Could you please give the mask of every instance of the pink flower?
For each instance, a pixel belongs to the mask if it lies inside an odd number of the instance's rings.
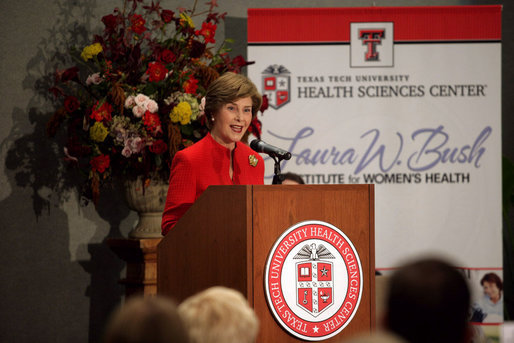
[[[158,106],[157,102],[151,99],[149,99],[146,104],[146,109],[150,112],[152,113],[156,113],[158,110]]]
[[[93,84],[97,85],[101,83],[104,79],[100,76],[100,73],[96,72],[98,73],[96,73],[89,75],[86,81],[86,85],[90,85]]]
[[[71,161],[77,163],[78,163],[78,158],[75,157],[70,155],[69,152],[68,148],[66,147],[64,147],[65,160],[67,161]]]
[[[149,98],[149,97],[145,95],[140,93],[141,94],[137,94],[135,98],[135,103],[139,106],[145,107],[147,102],[148,102]]]
[[[206,98],[204,97],[202,97],[201,102],[199,106],[199,116],[203,116],[205,113]]]
[[[131,95],[126,98],[124,106],[128,109],[132,108],[135,104],[135,97],[132,95]]]
[[[125,146],[122,151],[121,154],[125,157],[130,157],[132,153],[129,147],[127,146]]]
[[[137,137],[132,137],[127,139],[125,142],[125,148],[128,148],[132,154],[141,152],[143,150],[144,146],[145,143],[141,137],[135,136]]]
[[[143,116],[146,111],[144,106],[141,106],[137,105],[132,108],[132,111],[135,117],[140,118]]]

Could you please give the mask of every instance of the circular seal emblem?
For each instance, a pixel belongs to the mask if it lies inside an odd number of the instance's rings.
[[[322,340],[335,336],[349,324],[357,311],[362,296],[362,266],[357,252],[353,244],[343,232],[331,224],[320,221],[305,221],[296,224],[286,230],[275,243],[267,259],[265,274],[265,290],[268,304],[277,322],[289,333],[303,340],[314,341]]]

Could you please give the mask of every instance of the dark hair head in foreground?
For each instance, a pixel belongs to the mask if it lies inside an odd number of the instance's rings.
[[[186,330],[178,313],[178,309],[174,302],[167,298],[159,296],[149,297],[141,297],[135,296],[128,299],[113,315],[106,330],[105,339],[105,343],[188,343],[189,339]]]
[[[397,334],[412,343],[436,342],[441,343],[457,343],[464,342],[469,336],[468,316],[470,305],[470,291],[464,275],[445,261],[433,258],[416,261],[405,265],[396,271],[391,278],[389,286],[389,293],[387,297],[385,324],[386,328]]]
[[[290,172],[289,172],[282,174],[284,179],[282,183],[285,184],[305,184],[305,182],[302,177],[298,174]],[[292,182],[287,182],[287,181],[291,181]]]

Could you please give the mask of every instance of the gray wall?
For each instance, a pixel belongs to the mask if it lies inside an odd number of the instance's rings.
[[[2,0],[0,4],[0,244],[1,259],[0,312],[0,342],[99,342],[107,315],[122,299],[123,289],[117,282],[124,274],[124,265],[105,245],[106,238],[125,236],[136,221],[136,214],[127,209],[115,191],[103,194],[98,211],[90,204],[82,206],[72,183],[58,177],[61,166],[61,152],[45,137],[45,125],[53,110],[45,92],[51,82],[50,74],[57,67],[64,68],[60,62],[62,54],[66,52],[66,41],[81,46],[89,43],[91,32],[101,32],[100,18],[122,4],[119,0],[22,0],[16,1]],[[236,40],[235,52],[245,54],[247,7],[309,7],[379,6],[490,4],[502,2],[452,1],[380,1],[292,0],[286,1],[256,0],[252,1],[220,0],[219,10],[228,12],[227,24],[219,29],[219,36],[225,35]],[[504,7],[503,50],[503,152],[514,159],[512,112],[514,105],[511,82],[514,68],[510,52],[512,51],[514,5],[508,2]],[[164,8],[176,9],[180,1],[161,1]]]

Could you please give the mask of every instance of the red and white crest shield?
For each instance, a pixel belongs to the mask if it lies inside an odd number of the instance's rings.
[[[284,231],[270,252],[266,266],[265,279],[266,294],[269,307],[274,317],[281,326],[290,333],[304,340],[319,341],[335,336],[349,324],[358,309],[362,293],[362,268],[358,254],[352,243],[344,233],[329,223],[318,221],[305,221],[297,224]]]
[[[277,109],[288,103],[290,100],[290,72],[283,66],[271,65],[263,71],[262,76],[263,87],[262,88],[262,93],[268,96],[268,103],[270,107]]]
[[[315,317],[322,313],[326,309],[333,304],[334,289],[332,275],[333,263],[319,260],[317,261],[300,262],[296,264],[297,280],[296,286],[297,288],[297,305],[307,311]]]

